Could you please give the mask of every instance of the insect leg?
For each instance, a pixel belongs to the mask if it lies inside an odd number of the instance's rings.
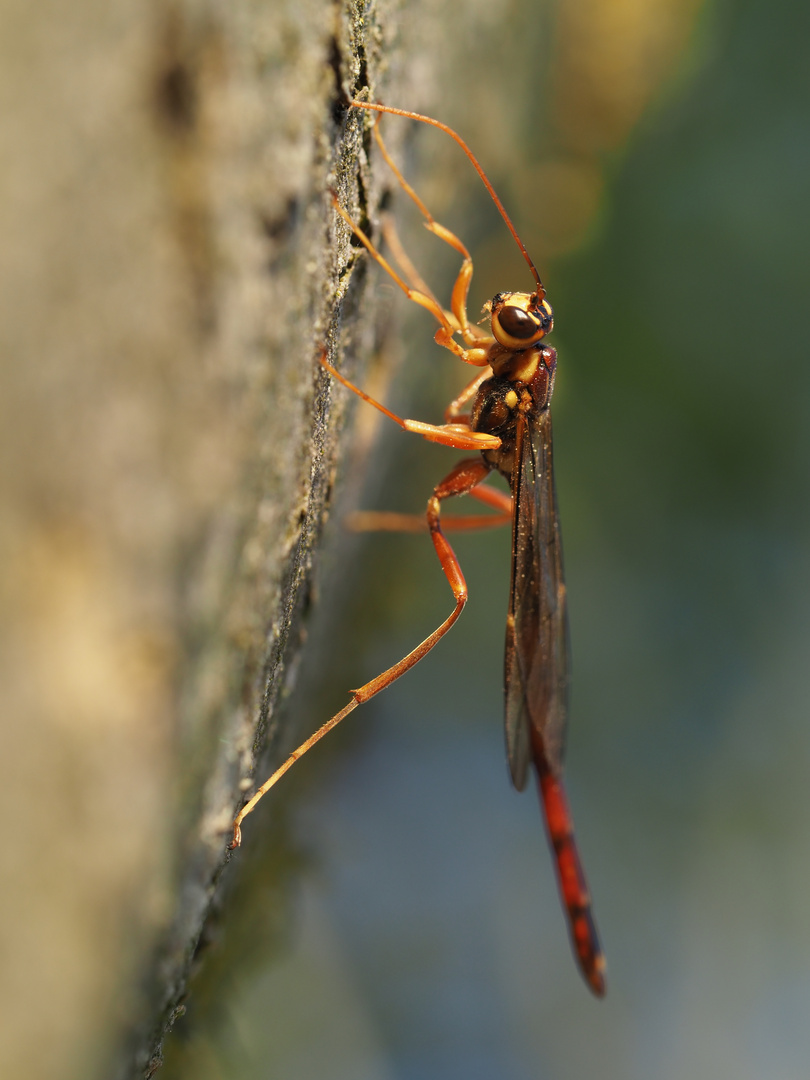
[[[326,359],[326,348],[320,356],[320,364],[347,388],[395,422],[404,430],[420,435],[427,440],[458,449],[471,450],[496,449],[500,446],[500,438],[481,432],[471,432],[468,422],[464,421],[442,425],[433,425],[425,422],[401,418],[371,397],[337,371]]]
[[[457,515],[443,518],[443,531],[470,531],[495,527],[511,523],[512,517],[512,499],[510,495],[490,487],[483,481],[470,490],[469,494],[473,497],[497,510],[497,514],[483,515]],[[425,532],[427,523],[422,515],[382,511],[357,511],[347,516],[346,523],[352,531]]]
[[[336,194],[332,192],[333,205],[339,214],[375,260],[411,300],[431,312],[441,325],[435,336],[436,342],[451,351],[464,362],[476,366],[483,366],[488,363],[488,350],[483,347],[464,348],[452,337],[458,328],[453,324],[435,298],[409,286],[377,249],[370,239],[355,223],[347,212],[340,206]]]
[[[465,404],[474,398],[481,386],[492,374],[492,369],[489,366],[479,373],[459,394],[447,407],[444,414],[445,422],[449,423],[460,416],[461,410]]]
[[[383,212],[381,216],[381,228],[384,239],[397,265],[413,288],[436,301],[437,306],[442,306],[429,286],[419,272],[405,250],[399,237],[393,217],[389,212]],[[452,313],[444,309],[444,314],[450,322],[453,318]]]
[[[474,325],[469,323],[466,307],[468,294],[473,271],[473,263],[469,251],[460,239],[451,231],[436,221],[420,197],[404,177],[387,150],[379,130],[381,116],[378,112],[374,122],[374,135],[383,157],[403,189],[416,205],[425,220],[424,224],[427,229],[458,252],[462,257],[463,261],[451,294],[451,309],[466,344],[473,345],[485,340],[491,343],[494,339],[480,331]]]
[[[484,479],[490,468],[479,458],[462,460],[434,490],[427,507],[427,523],[440,563],[452,590],[455,601],[455,608],[439,627],[404,658],[369,682],[352,692],[352,698],[348,704],[298,747],[257,791],[236,816],[233,825],[233,838],[229,846],[232,850],[241,845],[241,822],[250,814],[261,799],[291,767],[301,757],[353,710],[387,687],[421,660],[449,630],[458,618],[467,601],[467,587],[458,561],[442,532],[440,521],[440,504],[446,498],[467,493]]]

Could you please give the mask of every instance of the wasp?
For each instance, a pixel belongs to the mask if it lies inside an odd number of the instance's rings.
[[[449,309],[444,308],[410,262],[390,224],[385,234],[400,274],[331,194],[334,208],[368,252],[411,301],[430,311],[437,321],[436,342],[479,372],[446,410],[442,425],[400,418],[341,375],[322,352],[319,362],[337,381],[405,429],[442,445],[476,454],[460,461],[435,487],[427,505],[426,524],[456,604],[444,622],[403,659],[354,691],[348,704],[305,741],[257,791],[235,817],[231,849],[241,845],[241,823],[271,787],[305,753],[359,705],[371,699],[420,661],[455,624],[469,595],[462,570],[445,533],[448,526],[459,530],[512,522],[511,577],[505,645],[505,736],[512,784],[522,791],[533,769],[575,956],[586,982],[597,997],[605,994],[605,965],[563,782],[563,765],[570,679],[568,624],[561,541],[553,470],[551,402],[557,364],[556,350],[545,342],[553,327],[553,313],[538,272],[491,183],[465,141],[449,127],[434,118],[376,103],[353,100],[350,107],[377,113],[373,131],[384,158],[423,217],[426,228],[458,252],[463,261],[452,290]],[[474,267],[469,251],[455,234],[435,220],[392,160],[379,133],[379,118],[385,112],[437,127],[456,141],[478,173],[530,269],[535,285],[531,292],[500,292],[484,305],[488,331],[469,321],[466,305]],[[496,513],[452,517],[442,524],[441,507],[445,499],[468,494]],[[415,521],[405,514],[362,514],[364,528],[412,529]],[[491,472],[501,473],[509,485],[509,495],[487,485]]]

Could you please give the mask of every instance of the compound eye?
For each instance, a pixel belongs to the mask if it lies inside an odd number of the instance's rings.
[[[498,314],[498,320],[505,333],[511,337],[520,340],[527,340],[533,337],[540,327],[538,321],[523,309],[510,305],[503,308]]]

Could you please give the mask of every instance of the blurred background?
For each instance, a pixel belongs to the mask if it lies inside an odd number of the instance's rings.
[[[184,1016],[167,1046],[166,1077],[415,1080],[422,1077],[644,1080],[793,1078],[804,1075],[810,1050],[810,725],[809,374],[806,359],[809,12],[788,0],[611,0],[562,0],[553,6],[514,0],[486,27],[485,5],[476,5],[473,35],[460,8],[442,73],[400,106],[423,109],[458,128],[476,150],[541,270],[556,318],[555,456],[571,614],[574,678],[567,784],[608,961],[608,997],[594,1001],[574,968],[534,793],[517,796],[507,779],[502,736],[502,653],[509,570],[509,530],[453,538],[470,586],[470,605],[453,633],[413,673],[361,710],[291,773],[246,825],[244,846]],[[450,593],[426,537],[345,537],[336,521],[322,577],[326,598],[289,711],[306,734],[343,705],[347,693],[404,654],[450,612]],[[468,242],[475,258],[472,311],[497,290],[528,288],[526,268],[459,151],[432,130],[407,130],[405,163],[433,213]],[[401,325],[380,337],[388,356],[402,361],[389,399],[410,415],[434,420],[466,375],[432,343],[430,318],[405,308],[381,274],[375,288],[403,308]],[[344,506],[421,511],[431,487],[455,461],[453,453],[386,431],[367,490]],[[454,257],[421,232],[403,197],[394,202],[412,256],[442,297],[453,283]],[[361,446],[371,420],[357,412]]]

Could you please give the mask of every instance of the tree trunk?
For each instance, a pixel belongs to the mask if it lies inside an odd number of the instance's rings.
[[[5,614],[2,659],[4,800],[18,844],[5,846],[4,944],[2,1074],[40,1078],[110,1075],[111,1060],[120,1075],[148,1073],[159,1059],[159,1041],[177,1006],[226,849],[228,825],[254,770],[254,750],[277,733],[276,705],[299,642],[314,556],[331,495],[345,395],[333,395],[317,359],[325,345],[348,371],[372,342],[372,312],[361,307],[364,279],[344,229],[335,230],[328,186],[360,217],[374,212],[371,179],[362,172],[364,118],[347,111],[347,94],[374,88],[391,31],[389,2],[180,3],[104,5],[87,1],[51,6],[46,16],[21,3],[6,5],[0,46],[3,96],[2,295],[3,516],[0,533]]]

